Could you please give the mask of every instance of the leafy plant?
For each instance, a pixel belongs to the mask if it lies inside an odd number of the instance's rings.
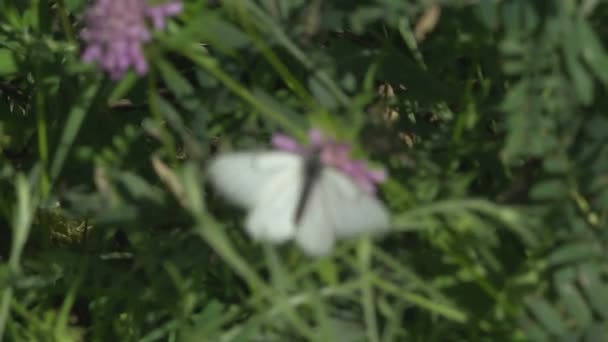
[[[142,45],[148,67],[146,73],[130,71],[115,81],[95,64],[81,62],[86,43],[79,34],[87,25],[86,10],[93,4],[83,0],[0,1],[0,339],[13,340],[210,340],[489,341],[605,340],[608,300],[607,226],[608,220],[608,119],[605,115],[608,55],[604,47],[608,34],[603,24],[608,8],[603,1],[390,1],[184,1],[182,11]],[[329,258],[308,258],[289,243],[276,247],[252,241],[243,231],[243,213],[227,203],[207,186],[205,167],[212,155],[230,150],[269,148],[270,135],[281,131],[302,140],[310,127],[318,127],[353,145],[355,153],[386,169],[391,177],[379,192],[394,217],[392,231],[377,239],[362,237],[340,242]],[[153,8],[168,2],[148,2]]]

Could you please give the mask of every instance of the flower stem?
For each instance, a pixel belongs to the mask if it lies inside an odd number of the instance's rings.
[[[156,74],[155,70],[151,70],[148,79],[148,95],[149,109],[157,123],[162,144],[163,144],[170,162],[173,166],[177,165],[177,157],[173,138],[164,125],[162,114],[159,109],[159,105],[157,99]]]
[[[70,20],[63,0],[57,0],[56,2],[57,6],[57,10],[60,18],[64,33],[67,39],[71,43],[76,43],[76,38],[73,30],[71,21]]]
[[[45,102],[44,91],[39,83],[38,85],[35,100],[37,119],[37,127],[38,149],[39,158],[41,166],[40,189],[41,196],[43,199],[48,197],[50,190],[50,184],[48,170],[48,145],[47,124],[45,106]]]

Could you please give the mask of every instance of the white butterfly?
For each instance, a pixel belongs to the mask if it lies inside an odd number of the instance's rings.
[[[308,255],[320,256],[328,253],[332,248],[336,239],[353,236],[362,233],[370,233],[382,231],[389,227],[389,213],[383,204],[371,194],[363,190],[345,174],[335,168],[321,164],[317,153],[311,153],[309,157],[282,151],[254,152],[229,153],[218,156],[211,162],[208,171],[211,182],[227,199],[248,210],[245,226],[247,232],[253,239],[275,243],[281,243],[293,238]]]

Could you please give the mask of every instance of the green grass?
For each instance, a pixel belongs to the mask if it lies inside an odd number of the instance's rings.
[[[216,5],[194,0],[144,47],[150,70],[143,78],[132,72],[116,83],[94,65],[80,62],[83,43],[78,37],[87,0],[1,1],[0,7],[0,341],[44,341],[492,341],[607,340],[608,260],[604,246],[608,240],[608,106],[603,95],[608,81],[608,55],[605,50],[607,5],[593,1],[441,1],[438,21],[422,23],[425,13],[438,10],[425,1],[221,1]],[[352,144],[355,155],[387,170],[391,178],[380,187],[379,197],[391,210],[392,228],[386,235],[341,240],[329,257],[309,258],[292,243],[275,246],[252,241],[243,230],[245,213],[222,200],[208,185],[205,169],[212,155],[223,151],[267,149],[273,133],[284,132],[303,142],[312,126]],[[424,23],[428,32],[423,39],[416,33]]]

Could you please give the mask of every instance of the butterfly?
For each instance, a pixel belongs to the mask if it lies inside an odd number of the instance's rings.
[[[388,210],[373,194],[361,187],[350,177],[339,169],[324,164],[321,160],[321,152],[318,147],[303,155],[282,151],[252,152],[234,152],[221,154],[212,160],[208,169],[208,175],[212,184],[226,199],[248,211],[244,225],[247,232],[254,240],[265,241],[278,244],[293,239],[303,251],[312,256],[320,256],[328,254],[332,249],[337,239],[350,237],[364,233],[372,233],[386,230],[390,224]]]

